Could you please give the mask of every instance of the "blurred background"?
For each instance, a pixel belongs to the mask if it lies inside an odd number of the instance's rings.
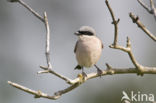
[[[122,91],[129,93],[132,91],[136,92],[147,93],[147,94],[152,93],[156,96],[156,75],[148,75],[146,74],[142,77],[138,76],[135,74],[129,74],[108,76],[104,76],[101,78],[96,78],[88,81],[74,90],[64,95],[59,99],[55,101],[41,98],[39,99],[34,99],[33,96],[24,92],[14,88],[7,84],[7,80],[12,81],[36,90],[40,90],[47,93],[52,94],[57,91],[65,88],[69,85],[52,74],[37,74],[37,71],[40,71],[39,65],[46,65],[44,51],[45,53],[45,28],[42,22],[35,17],[26,9],[17,3],[10,3],[5,0],[0,0],[0,103],[86,103],[84,102],[93,103],[120,103],[122,95]],[[48,15],[49,23],[51,31],[51,59],[53,70],[70,78],[74,79],[80,71],[73,69],[77,64],[73,51],[77,38],[73,33],[78,30],[80,26],[87,25],[91,26],[96,29],[97,35],[101,39],[104,44],[104,49],[101,57],[97,65],[102,69],[106,69],[105,63],[109,63],[113,67],[134,67],[127,54],[121,51],[109,48],[108,46],[113,43],[114,33],[114,26],[111,24],[112,20],[107,8],[105,4],[105,0],[23,0],[35,10],[42,15],[45,10]],[[140,17],[140,19],[153,34],[156,34],[156,23],[153,16],[148,13],[138,4],[137,0],[108,0],[115,14],[116,18],[120,18],[119,27],[119,44],[125,46],[126,44],[126,37],[129,36],[132,43],[132,50],[137,61],[144,66],[156,66],[156,44],[141,30],[133,23],[129,16],[129,12],[132,12]],[[86,73],[95,72],[97,71],[94,67],[88,70],[85,70]],[[149,4],[149,0],[144,0],[145,3]],[[154,0],[155,4],[156,0]]]

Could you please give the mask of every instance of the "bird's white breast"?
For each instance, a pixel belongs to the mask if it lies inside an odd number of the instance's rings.
[[[76,58],[78,62],[78,63],[80,66],[89,67],[93,66],[99,59],[101,55],[102,49],[102,45],[101,40],[99,40],[96,36],[92,36],[82,35],[84,36],[80,36],[78,42],[76,50]]]

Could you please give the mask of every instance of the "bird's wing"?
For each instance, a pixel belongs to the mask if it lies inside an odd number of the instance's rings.
[[[74,53],[76,53],[78,41],[77,41],[74,49]]]

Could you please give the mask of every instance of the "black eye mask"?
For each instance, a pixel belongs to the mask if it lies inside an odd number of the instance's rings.
[[[78,31],[79,33],[79,35],[87,35],[92,36],[95,35],[91,32],[87,31]]]

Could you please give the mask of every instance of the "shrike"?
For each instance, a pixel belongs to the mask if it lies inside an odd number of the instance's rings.
[[[84,67],[89,68],[93,66],[95,66],[97,69],[97,74],[101,76],[102,72],[103,71],[99,69],[96,65],[96,64],[99,59],[100,58],[103,47],[103,45],[101,41],[97,36],[96,38],[96,33],[94,29],[92,27],[86,26],[82,26],[76,33],[75,31],[75,35],[79,36],[78,37],[78,41],[76,43],[74,51],[76,55],[76,57],[78,64],[75,68],[76,69],[80,69],[78,70],[82,69],[82,75],[84,76],[88,76],[84,73],[83,68]]]

